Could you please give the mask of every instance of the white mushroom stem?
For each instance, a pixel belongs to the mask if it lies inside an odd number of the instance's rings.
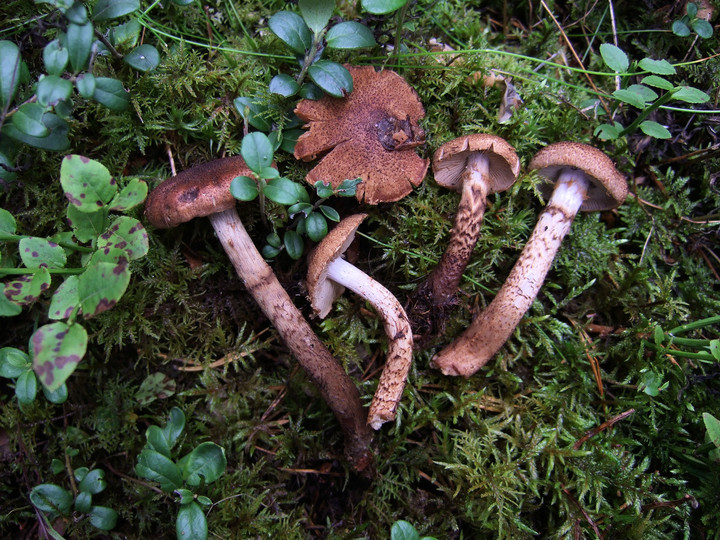
[[[270,267],[257,250],[242,223],[235,209],[231,209],[208,216],[218,237],[244,285],[273,325],[280,336],[317,387],[337,418],[345,434],[348,458],[359,471],[371,464],[370,444],[373,434],[367,427],[364,409],[357,389],[350,378],[320,340],[294,304]]]
[[[438,265],[429,276],[426,283],[430,289],[435,306],[441,307],[447,304],[457,291],[461,279],[478,239],[485,211],[488,190],[489,158],[482,152],[474,152],[468,156],[466,166],[460,180],[462,184],[461,198],[448,245]]]
[[[393,294],[376,281],[344,259],[338,258],[330,263],[327,270],[327,278],[348,288],[369,302],[381,316],[389,342],[386,363],[379,380],[378,386],[370,406],[367,423],[375,430],[379,429],[383,423],[395,419],[397,407],[402,395],[411,364],[413,343],[410,324],[404,309]]]
[[[573,169],[563,169],[547,206],[543,211],[526,245],[504,284],[488,307],[474,319],[470,326],[453,342],[433,358],[432,363],[445,374],[468,377],[484,366],[508,339],[537,296],[559,248],[583,202],[590,183],[582,173]]]

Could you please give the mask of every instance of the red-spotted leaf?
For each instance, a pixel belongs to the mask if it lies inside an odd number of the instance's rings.
[[[25,237],[19,241],[19,253],[23,263],[28,268],[38,268],[42,267],[53,268],[61,268],[65,266],[67,259],[64,249],[56,243],[45,238],[33,237]]]
[[[128,183],[109,203],[110,209],[114,211],[126,211],[142,203],[147,196],[148,190],[147,183],[138,178],[132,178]]]
[[[78,296],[84,317],[89,318],[114,307],[125,291],[129,283],[130,275],[127,259],[121,259],[118,263],[110,262],[103,262],[94,256],[85,272],[78,277]]]
[[[100,235],[97,242],[98,256],[100,260],[118,263],[122,259],[133,260],[145,256],[149,248],[148,235],[143,225],[136,219],[126,216],[121,216],[114,220],[110,227]]]
[[[40,267],[37,272],[33,274],[23,275],[7,283],[4,290],[5,297],[13,303],[20,306],[28,306],[35,302],[44,291],[48,289],[51,283],[51,277],[46,267]]]
[[[117,191],[117,183],[103,164],[80,155],[67,155],[62,161],[60,173],[60,181],[68,200],[82,212],[94,212],[103,207],[111,200]]]
[[[86,330],[78,324],[68,325],[62,322],[55,322],[41,327],[31,336],[31,343],[34,351],[33,368],[42,385],[51,392],[58,389],[75,369],[85,354],[88,339]]]
[[[53,320],[65,319],[71,316],[76,307],[79,305],[78,286],[78,276],[70,276],[54,291],[48,311],[48,317]]]

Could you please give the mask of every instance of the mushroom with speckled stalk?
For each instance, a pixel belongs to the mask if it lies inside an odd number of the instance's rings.
[[[443,332],[446,315],[455,303],[455,298],[460,281],[479,237],[488,195],[508,189],[516,181],[520,168],[520,161],[513,147],[503,139],[494,135],[481,133],[463,136],[450,141],[438,148],[433,157],[433,167],[434,179],[439,185],[462,193],[449,241],[440,262],[423,283],[416,289],[407,302],[409,317],[417,338],[427,339]]]
[[[624,201],[627,195],[627,182],[608,156],[592,146],[571,142],[561,142],[550,145],[539,151],[531,161],[529,168],[538,172],[547,182],[540,187],[541,193],[549,199],[526,245],[504,284],[490,304],[455,341],[435,355],[431,362],[445,374],[469,377],[485,365],[507,340],[535,299],[552,264],[554,258],[578,211],[597,211],[615,208]]]
[[[295,113],[309,128],[298,140],[294,150],[295,157],[304,161],[314,160],[318,155],[325,154],[319,162],[306,176],[306,181],[313,186],[319,179],[336,187],[346,179],[362,178],[362,182],[355,193],[358,200],[371,204],[396,201],[406,196],[423,180],[429,165],[429,160],[420,157],[413,149],[425,143],[425,134],[418,121],[426,114],[417,94],[399,74],[387,69],[378,72],[371,66],[346,66],[353,79],[353,91],[343,99],[325,96],[318,100],[305,99],[298,103]]]
[[[357,389],[351,379],[313,331],[256,248],[241,221],[235,208],[236,200],[230,193],[230,183],[236,176],[250,176],[250,170],[240,156],[235,156],[214,161],[191,168],[165,181],[149,195],[144,213],[150,223],[157,228],[169,228],[197,217],[208,216],[219,239],[243,283],[306,372],[334,413],[344,432],[347,458],[356,470],[366,472],[372,469],[373,459],[370,447],[372,432],[366,424],[366,414]]]
[[[368,413],[368,424],[374,429],[379,429],[383,424],[395,418],[411,364],[413,343],[410,325],[404,310],[394,295],[379,283],[341,257],[353,241],[356,230],[368,214],[356,214],[343,219],[322,241],[309,256],[307,284],[309,297],[313,308],[317,315],[323,318],[327,316],[335,299],[340,296],[346,287],[368,301],[380,314],[388,339],[388,350],[386,362]]]

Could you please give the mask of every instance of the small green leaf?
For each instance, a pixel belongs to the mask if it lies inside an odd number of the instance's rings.
[[[342,181],[334,191],[336,195],[346,197],[354,197],[356,194],[357,186],[362,183],[362,178],[356,178],[354,179],[346,179]]]
[[[73,501],[72,494],[63,488],[54,484],[40,484],[32,489],[30,493],[30,501],[36,508],[44,512],[47,512],[53,515],[67,515],[72,507]]]
[[[268,138],[264,133],[258,132],[253,132],[244,137],[241,144],[241,154],[248,167],[255,173],[259,175],[264,168],[271,166],[273,158],[273,148]]]
[[[288,214],[292,219],[297,213],[302,213],[306,218],[313,209],[313,205],[308,203],[301,202],[291,206],[288,210]]]
[[[92,14],[92,19],[97,22],[121,17],[137,10],[140,8],[140,0],[98,0]]]
[[[128,108],[130,103],[129,94],[124,88],[121,82],[117,79],[105,77],[95,77],[95,89],[93,95],[93,99],[105,106],[114,111],[122,111]]]
[[[266,167],[261,170],[259,174],[259,177],[266,180],[277,178],[280,176],[279,172],[276,168],[272,167]]]
[[[698,5],[693,2],[687,2],[686,7],[686,11],[687,15],[691,18],[693,18],[697,15],[698,9]]]
[[[263,190],[264,195],[276,203],[289,206],[295,204],[300,200],[296,183],[288,179],[282,177],[278,177],[271,180],[267,183]]]
[[[180,506],[176,520],[176,534],[178,540],[205,540],[208,535],[207,521],[204,513],[202,509],[195,501]]]
[[[55,106],[61,101],[68,100],[72,92],[73,86],[69,80],[53,75],[47,75],[40,80],[37,85],[36,91],[38,103],[44,106]]]
[[[651,86],[665,90],[672,90],[674,87],[674,85],[665,79],[661,77],[654,75],[650,75],[642,78],[642,83],[645,85]]]
[[[181,488],[176,490],[175,489],[175,493],[179,498],[178,502],[181,504],[187,504],[193,501],[194,496],[193,492],[187,489]]]
[[[265,245],[262,249],[262,254],[263,258],[267,260],[271,260],[275,258],[281,251],[281,249],[275,247],[270,245]]]
[[[686,37],[690,35],[691,31],[687,24],[680,20],[672,22],[672,32],[676,35],[680,37]]]
[[[600,53],[606,65],[613,71],[617,73],[622,73],[626,72],[629,66],[629,60],[625,52],[617,46],[608,43],[600,44]]]
[[[81,73],[76,77],[75,82],[76,87],[78,91],[81,96],[87,99],[93,97],[95,91],[96,85],[96,80],[94,75],[90,73]]]
[[[17,228],[16,220],[12,214],[4,208],[0,208],[0,241],[8,239],[15,235]]]
[[[268,106],[258,101],[258,98],[239,97],[234,100],[234,105],[244,119],[252,126],[259,130],[269,132],[272,128],[272,124],[267,118]]]
[[[117,191],[117,183],[111,176],[106,167],[99,162],[79,155],[67,155],[62,162],[60,172],[60,181],[65,193],[66,198],[82,212],[95,212],[106,205],[114,196]]]
[[[634,93],[640,97],[644,102],[651,102],[657,99],[658,95],[655,91],[648,87],[641,84],[634,84],[629,86],[626,90]]]
[[[171,450],[169,442],[166,438],[164,433],[159,426],[152,425],[148,427],[145,434],[147,441],[147,448],[151,449],[171,459]]]
[[[391,526],[391,540],[420,540],[419,534],[412,524],[404,520],[398,520]]]
[[[390,13],[398,9],[406,4],[408,0],[362,0],[361,3],[363,10],[373,14],[380,15]]]
[[[639,61],[639,67],[644,70],[657,75],[672,75],[676,73],[675,67],[666,60],[656,60],[648,58],[644,58]]]
[[[282,139],[280,147],[283,151],[293,154],[298,139],[304,132],[304,130],[298,129],[290,129],[282,131]]]
[[[125,23],[114,26],[110,29],[110,40],[112,45],[116,47],[120,47],[128,49],[136,46],[140,38],[142,27],[137,19],[133,18]]]
[[[338,212],[334,208],[324,205],[319,205],[319,209],[327,219],[336,222],[340,222],[340,216]]]
[[[58,389],[74,371],[85,354],[88,340],[86,330],[79,324],[68,325],[62,322],[55,322],[41,327],[35,331],[31,338],[34,353],[33,370],[44,387],[51,391]]]
[[[204,506],[208,506],[212,505],[212,500],[205,496],[199,495],[196,500],[200,505]]]
[[[92,44],[94,40],[94,28],[92,22],[88,22],[83,24],[76,24],[72,23],[68,24],[65,36],[65,42],[69,55],[70,64],[74,72],[78,72],[86,69],[91,50]]]
[[[315,242],[318,242],[326,236],[328,231],[327,221],[321,212],[312,212],[306,219],[305,226],[308,237]]]
[[[6,297],[5,292],[6,285],[4,283],[0,283],[0,317],[10,317],[18,315],[22,312],[22,308],[18,305],[12,302]]]
[[[323,181],[321,180],[317,180],[314,185],[318,197],[324,199],[328,198],[334,195],[334,191],[332,185],[328,182]]]
[[[93,258],[85,271],[78,278],[78,294],[82,311],[85,318],[91,318],[115,306],[124,293],[130,281],[130,272],[127,259],[121,259],[118,263],[106,262],[98,262]]]
[[[290,230],[285,232],[283,242],[286,250],[288,254],[292,259],[297,260],[301,258],[304,250],[304,244],[298,232]]]
[[[637,93],[627,89],[619,89],[614,91],[612,95],[617,99],[624,102],[634,106],[640,109],[644,109],[646,106],[646,102],[643,98],[643,96]]]
[[[720,420],[708,413],[703,413],[703,420],[710,440],[716,447],[720,448]]]
[[[353,80],[348,70],[341,65],[331,61],[325,60],[319,60],[310,66],[308,70],[308,75],[316,85],[331,96],[341,98],[350,93],[353,88]]]
[[[697,19],[691,23],[691,27],[700,38],[707,39],[713,36],[713,27],[707,20],[701,19]]]
[[[171,396],[175,393],[176,385],[175,381],[165,374],[160,372],[156,372],[149,375],[144,379],[135,395],[137,402],[141,405],[146,405],[158,399],[165,399]]]
[[[269,86],[269,92],[280,95],[284,97],[289,97],[295,95],[300,89],[300,87],[294,78],[286,74],[279,74],[272,79]]]
[[[18,247],[21,259],[27,268],[39,268],[43,266],[49,268],[61,268],[65,266],[67,259],[65,252],[63,248],[45,238],[33,237],[25,237],[20,240]]]
[[[661,326],[660,325],[656,325],[653,332],[653,340],[656,346],[661,346],[665,339],[665,334]]]
[[[89,242],[97,238],[107,226],[107,212],[102,209],[94,212],[80,210],[77,206],[70,204],[67,208],[67,221],[76,237],[79,242]]]
[[[23,405],[28,405],[34,401],[37,393],[38,385],[35,373],[30,369],[23,372],[17,379],[15,387],[15,393],[19,403]]]
[[[131,51],[123,58],[126,63],[138,70],[144,72],[148,72],[154,70],[158,65],[160,61],[160,56],[158,50],[152,45],[145,44],[139,46]]]
[[[82,492],[77,495],[75,502],[75,510],[83,514],[89,512],[92,504],[92,494],[86,492]]]
[[[31,146],[42,149],[52,151],[62,151],[67,149],[71,145],[67,136],[68,130],[68,123],[54,114],[48,112],[43,115],[42,120],[44,124],[50,132],[47,136],[39,137],[29,135],[18,129],[14,126],[12,122],[3,126],[2,133],[16,140]]]
[[[131,178],[127,184],[108,204],[111,210],[121,212],[125,212],[139,205],[146,199],[148,191],[148,187],[146,182],[138,178]]]
[[[302,85],[300,92],[300,96],[304,99],[314,100],[318,100],[322,98],[324,94],[320,88],[317,85],[307,82]]]
[[[50,305],[48,309],[48,317],[53,320],[57,320],[66,319],[72,315],[79,303],[79,299],[77,287],[78,285],[78,276],[68,276],[62,284],[57,288],[53,294]]]
[[[61,404],[68,400],[68,392],[67,385],[63,383],[60,387],[52,391],[48,390],[45,386],[41,386],[43,393],[48,401],[55,404]]]
[[[593,135],[603,140],[612,140],[617,139],[622,131],[623,127],[619,123],[615,122],[614,125],[606,124],[602,124],[597,127],[594,132]]]
[[[107,488],[107,483],[105,480],[105,472],[101,469],[93,469],[87,473],[78,486],[78,489],[83,492],[94,494],[100,493]]]
[[[377,44],[372,33],[368,27],[362,24],[355,22],[342,22],[330,28],[326,35],[326,40],[328,48],[341,49],[355,49],[372,47]]]
[[[59,39],[55,39],[46,45],[43,50],[43,60],[48,74],[59,76],[64,72],[69,60],[69,53],[67,49],[62,46]]]
[[[162,429],[171,449],[174,446],[184,429],[185,425],[185,416],[181,409],[174,407],[170,411],[168,421]]]
[[[0,109],[5,109],[6,105],[12,101],[20,81],[21,63],[21,58],[19,49],[15,43],[7,40],[0,40]]]
[[[159,483],[162,490],[167,492],[171,492],[182,486],[182,474],[181,470],[172,460],[156,451],[148,448],[144,448],[138,457],[138,462],[135,468],[137,474],[141,477]]]
[[[5,297],[11,302],[20,306],[28,306],[34,303],[40,296],[45,291],[50,287],[51,281],[50,275],[46,267],[40,267],[37,272],[31,275],[24,275],[17,278],[6,283],[4,293]]]
[[[0,377],[9,378],[17,378],[23,373],[32,367],[31,361],[27,354],[16,348],[10,347],[5,347],[0,350]]]
[[[704,92],[693,87],[683,86],[673,94],[674,99],[688,103],[695,104],[705,103],[710,100],[710,96]]]
[[[149,249],[148,235],[143,225],[137,219],[127,216],[120,216],[114,220],[107,230],[102,233],[98,239],[96,248],[102,253],[102,257],[95,258],[96,261],[102,260],[119,264],[123,258],[131,261],[144,257]]]
[[[182,469],[183,477],[187,484],[193,487],[214,482],[223,474],[227,465],[224,448],[212,442],[203,442],[180,460],[178,464]]]
[[[660,387],[662,383],[662,379],[659,375],[652,371],[646,371],[641,382],[640,387],[646,394],[652,397],[658,396],[660,392]]]
[[[309,28],[316,34],[320,33],[328,23],[335,6],[335,0],[299,0],[298,4],[302,17]]]
[[[282,244],[282,242],[279,236],[276,232],[272,232],[266,236],[266,242],[271,246],[277,248],[281,248]]]
[[[712,355],[716,360],[720,361],[720,339],[715,339],[710,341],[709,345],[709,349]]]
[[[639,127],[646,134],[652,137],[659,139],[668,139],[672,137],[672,135],[668,129],[657,122],[646,120],[641,123]]]
[[[231,194],[237,199],[243,201],[251,201],[258,197],[258,190],[256,182],[254,179],[247,176],[238,176],[231,181],[230,188]]]
[[[38,103],[25,103],[11,116],[12,125],[21,132],[31,137],[43,138],[49,135],[50,131],[44,122],[44,116],[46,112],[46,107]]]
[[[293,50],[299,54],[303,54],[312,46],[312,38],[310,30],[300,15],[296,13],[287,11],[279,11],[269,19],[268,24],[272,32],[277,36]]]

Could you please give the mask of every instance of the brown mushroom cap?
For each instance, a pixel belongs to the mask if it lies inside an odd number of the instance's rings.
[[[520,170],[520,162],[514,148],[501,137],[489,134],[478,133],[459,137],[444,144],[437,149],[433,157],[433,170],[435,181],[442,186],[459,192],[462,188],[461,176],[466,167],[468,156],[476,152],[484,154],[489,161],[488,193],[500,192],[506,190],[515,182]]]
[[[583,172],[590,183],[588,190],[582,205],[579,211],[596,211],[612,209],[621,204],[626,198],[628,189],[625,177],[617,170],[612,160],[603,152],[589,145],[573,142],[557,142],[549,145],[542,149],[534,156],[529,165],[529,170],[535,170],[549,182],[539,186],[540,191],[547,200],[551,195],[556,181],[564,169],[572,168]]]
[[[321,318],[325,318],[331,309],[333,302],[344,292],[345,287],[330,279],[327,279],[328,265],[343,254],[353,241],[356,230],[368,214],[356,214],[343,219],[333,230],[331,230],[309,256],[307,280],[308,295],[314,310]]]
[[[414,187],[421,183],[427,171],[429,160],[420,158],[412,148],[424,143],[425,135],[418,122],[426,113],[416,93],[401,76],[390,70],[377,71],[371,66],[360,67],[346,66],[353,78],[353,91],[345,98],[324,97],[319,100],[302,100],[294,111],[300,119],[308,123],[309,130],[298,139],[294,154],[297,159],[308,161],[315,159],[318,155],[329,151],[305,178],[311,185],[320,180],[330,182],[335,188],[345,179],[362,178],[363,183],[358,186],[357,198],[371,204],[396,201],[410,193]]]
[[[149,194],[145,208],[145,216],[149,223],[156,228],[170,228],[191,220],[196,217],[204,217],[234,207],[237,201],[230,192],[230,184],[235,177],[251,175],[251,172],[241,156],[233,156],[194,166],[164,181]]]

